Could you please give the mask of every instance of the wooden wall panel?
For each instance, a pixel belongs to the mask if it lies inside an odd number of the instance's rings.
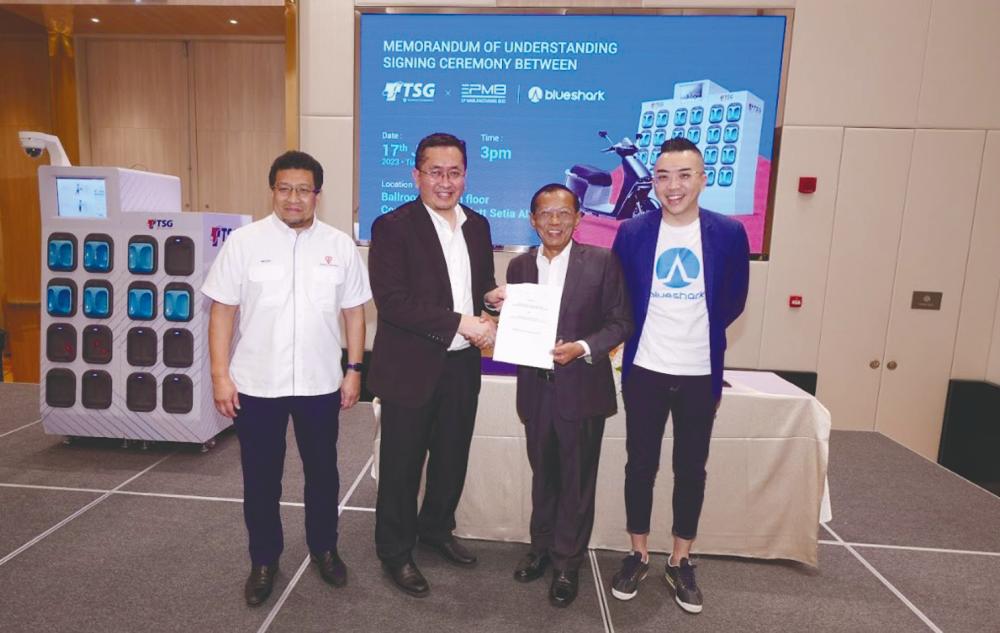
[[[996,300],[1000,291],[1000,177],[1000,131],[988,131],[983,156],[968,259],[966,266],[959,321],[951,377],[959,379],[982,380],[986,378],[990,359],[990,345],[994,324],[1000,317],[1000,306]],[[1000,340],[996,344],[1000,350]]]
[[[996,310],[994,319],[988,363],[986,371],[986,380],[995,384],[1000,385],[1000,293],[999,291],[996,300]]]
[[[844,128],[832,127],[786,127],[782,134],[781,158],[777,173],[770,256],[765,295],[759,366],[763,368],[805,371],[816,371],[837,191]],[[814,176],[818,178],[817,191],[812,194],[798,194],[799,176]],[[801,308],[789,308],[788,301],[791,294],[803,297]]]
[[[198,171],[198,191],[199,211],[244,213],[253,215],[255,219],[264,217],[271,212],[271,200],[267,177],[272,160],[283,151],[284,140],[283,133],[248,132],[233,130],[210,130],[202,129],[197,131]]]
[[[44,159],[39,160],[28,158],[21,149],[17,136],[19,130],[51,131],[51,111],[49,95],[49,63],[46,38],[42,37],[30,38],[4,37],[0,42],[0,74],[4,79],[0,84],[0,168],[0,237],[2,256],[0,260],[0,301],[3,307],[3,326],[8,332],[8,348],[13,354],[11,370],[15,381],[37,383],[39,367],[38,349],[40,262],[40,224],[37,177],[37,169]]]
[[[303,116],[354,116],[354,91],[344,88],[354,86],[355,76],[354,60],[355,48],[355,9],[350,3],[326,2],[301,2],[300,7],[299,35],[300,39],[299,73],[300,81],[300,111]]]
[[[199,42],[192,43],[194,69],[195,133],[197,140],[197,209],[204,211],[250,213],[257,219],[271,211],[267,186],[267,173],[273,159],[284,150],[284,47],[282,43],[258,42]]]
[[[324,177],[323,194],[318,198],[316,216],[349,235],[354,235],[352,210],[354,206],[353,198],[354,166],[352,151],[354,130],[352,117],[302,117],[302,150],[314,156],[324,167]]]
[[[91,40],[86,42],[86,111],[89,115],[90,161],[93,165],[120,166],[175,175],[181,179],[184,208],[191,209],[187,45],[182,41]]]
[[[1000,39],[996,36],[1000,25],[1000,4],[994,0],[935,0],[932,4],[929,27],[926,39],[922,81],[918,111],[917,127],[966,128],[1000,129],[1000,110],[996,105],[1000,92],[1000,74],[997,70],[996,61],[1000,55]]]

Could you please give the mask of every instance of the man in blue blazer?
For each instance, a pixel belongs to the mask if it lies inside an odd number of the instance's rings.
[[[646,213],[621,224],[612,249],[620,259],[631,302],[635,329],[625,346],[623,366],[623,397],[626,411],[627,453],[625,484],[626,521],[633,549],[612,581],[613,596],[627,601],[636,595],[639,582],[646,576],[649,562],[647,539],[650,527],[653,487],[659,463],[662,439],[667,417],[674,414],[673,473],[673,545],[664,573],[679,605],[688,613],[700,613],[703,601],[689,558],[703,503],[709,443],[716,410],[721,397],[726,328],[744,311],[749,279],[749,248],[746,234],[740,222],[699,207],[698,198],[706,183],[703,159],[696,145],[681,137],[664,142],[654,168],[654,189],[663,213]]]

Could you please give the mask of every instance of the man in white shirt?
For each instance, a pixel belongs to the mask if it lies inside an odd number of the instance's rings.
[[[420,140],[412,173],[420,197],[378,218],[373,224],[369,266],[378,320],[367,387],[381,400],[381,436],[375,536],[378,557],[398,588],[416,597],[427,595],[429,586],[410,555],[417,540],[453,564],[473,566],[477,559],[453,537],[454,515],[463,488],[480,387],[481,347],[492,344],[496,324],[480,316],[486,302],[495,305],[501,301],[494,279],[493,247],[488,220],[459,202],[464,191],[467,162],[464,142],[450,134],[437,133]],[[424,498],[418,515],[417,500],[425,459],[428,463]]]
[[[626,524],[633,550],[612,580],[612,594],[621,601],[633,598],[649,566],[648,540],[654,483],[658,469],[662,439],[668,414],[674,423],[673,464],[673,546],[665,568],[665,578],[682,610],[699,614],[704,601],[688,556],[696,534],[704,497],[708,453],[715,413],[720,400],[727,327],[742,313],[748,292],[749,248],[744,226],[734,219],[699,207],[698,200],[707,180],[700,150],[686,138],[665,141],[654,167],[654,190],[663,210],[629,219],[619,227],[613,247],[621,262],[632,305],[635,331],[626,343],[623,358],[623,396],[626,413],[626,448],[628,456],[625,477]]]
[[[541,246],[513,259],[507,269],[507,283],[536,283],[552,287],[561,297],[556,340],[552,351],[554,370],[519,366],[517,377],[517,410],[525,429],[527,451],[532,473],[531,547],[514,572],[515,581],[529,582],[542,576],[550,562],[554,569],[548,597],[552,606],[567,607],[578,594],[579,569],[585,557],[593,525],[597,473],[605,419],[618,410],[609,353],[630,335],[632,327],[621,269],[616,257],[607,249],[575,243],[571,237],[581,218],[578,198],[562,184],[543,185],[531,200],[531,221],[541,240]]]
[[[304,495],[307,545],[324,581],[339,588],[347,583],[347,570],[337,551],[339,479],[336,448],[339,410],[352,407],[358,401],[365,335],[363,306],[371,297],[367,272],[351,237],[314,217],[323,181],[323,167],[308,154],[291,150],[275,159],[268,174],[274,213],[231,233],[213,264],[201,291],[212,300],[209,339],[215,406],[222,415],[233,418],[240,444],[244,486],[244,515],[249,537],[251,570],[243,591],[248,606],[260,605],[271,593],[283,542],[279,509],[288,419],[291,415],[305,477]],[[339,365],[344,341],[338,319],[344,318],[348,359],[346,376]],[[230,361],[235,317],[239,312],[239,338]]]

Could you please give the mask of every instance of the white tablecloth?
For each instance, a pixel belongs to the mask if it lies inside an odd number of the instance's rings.
[[[816,566],[818,523],[832,519],[826,478],[830,424],[830,413],[812,396],[769,372],[725,371],[725,378],[732,386],[724,390],[711,441],[705,502],[694,548],[695,553],[790,559]],[[456,534],[464,537],[529,542],[531,470],[526,455],[524,431],[515,411],[515,378],[484,376],[464,493],[458,510]],[[625,528],[624,494],[625,436],[624,409],[619,403],[619,413],[607,421],[602,447],[592,547],[628,551],[629,541]],[[668,551],[671,545],[672,424],[668,424],[663,442],[660,469],[654,493],[653,515],[649,543],[651,550]]]

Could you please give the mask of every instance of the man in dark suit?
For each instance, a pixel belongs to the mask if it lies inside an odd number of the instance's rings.
[[[494,322],[480,315],[486,302],[499,305],[503,299],[496,288],[489,221],[459,202],[464,189],[467,162],[464,142],[451,135],[438,133],[420,140],[412,173],[420,197],[379,218],[373,225],[368,264],[378,320],[367,385],[381,399],[381,439],[375,537],[377,553],[397,587],[414,596],[425,596],[430,588],[410,555],[417,539],[456,565],[473,566],[477,559],[451,535],[455,525],[454,513],[462,493],[480,388],[480,348],[491,344],[496,331]],[[429,452],[425,493],[419,515],[417,505],[421,474]]]
[[[517,411],[525,427],[528,455],[533,474],[532,485],[531,548],[514,572],[515,579],[524,583],[541,577],[549,563],[555,568],[548,598],[555,607],[566,607],[575,599],[578,589],[578,570],[583,561],[593,525],[596,480],[605,419],[618,410],[609,352],[629,337],[632,327],[622,273],[617,259],[609,250],[572,242],[572,235],[581,218],[578,198],[562,184],[548,184],[532,197],[530,222],[541,238],[541,246],[515,258],[508,267],[507,280],[509,284],[534,283],[553,286],[561,297],[552,370],[519,366],[517,376]]]
[[[746,233],[739,221],[699,207],[699,196],[707,181],[702,155],[697,146],[683,137],[664,142],[654,168],[654,188],[663,212],[643,214],[621,224],[612,249],[622,262],[636,327],[624,350],[622,383],[626,418],[626,449],[628,457],[625,475],[626,524],[633,549],[612,581],[612,595],[623,601],[634,597],[649,568],[648,538],[653,492],[666,420],[670,414],[674,427],[673,460],[673,546],[663,574],[681,608],[690,613],[700,613],[704,602],[688,557],[696,534],[704,497],[707,459],[715,413],[721,398],[726,329],[743,312],[749,283],[749,247]]]

